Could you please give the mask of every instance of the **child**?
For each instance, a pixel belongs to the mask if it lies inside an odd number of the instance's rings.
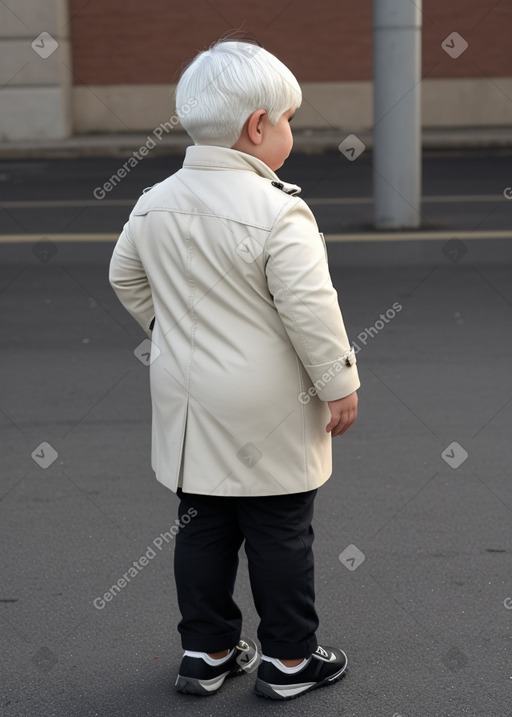
[[[177,87],[178,115],[196,145],[187,148],[183,168],[141,195],[116,245],[110,265],[110,281],[120,300],[152,339],[150,382],[152,405],[152,465],[158,480],[178,494],[180,530],[176,537],[174,567],[181,619],[178,626],[185,651],[176,683],[179,692],[214,695],[227,678],[259,663],[255,693],[273,699],[289,699],[339,679],[346,667],[346,656],[341,649],[317,645],[318,618],[314,607],[313,504],[317,489],[331,476],[331,436],[341,436],[356,420],[358,374],[329,272],[325,244],[309,208],[297,195],[301,188],[281,181],[275,173],[290,154],[293,141],[289,124],[303,97],[295,76],[277,58],[259,46],[246,42],[224,39],[198,55],[184,71]],[[242,615],[232,597],[240,548],[244,540],[254,601],[260,620],[258,636],[263,654],[259,656],[252,641],[240,639]]]

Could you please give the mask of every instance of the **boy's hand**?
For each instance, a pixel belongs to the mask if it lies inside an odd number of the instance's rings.
[[[332,437],[339,436],[346,432],[356,420],[357,414],[358,399],[357,392],[353,393],[343,398],[333,401],[327,401],[331,414],[331,419],[326,428],[326,432],[332,432]]]

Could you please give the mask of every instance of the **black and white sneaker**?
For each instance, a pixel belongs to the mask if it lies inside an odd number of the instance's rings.
[[[331,684],[340,678],[346,670],[347,664],[347,658],[342,649],[318,646],[315,652],[311,654],[300,670],[290,673],[282,670],[272,662],[264,659],[260,664],[254,690],[256,694],[262,697],[278,700],[290,700],[314,689]]]
[[[202,653],[197,653],[186,651],[181,663],[175,685],[177,691],[182,693],[206,696],[213,695],[220,689],[227,678],[243,674],[245,672],[252,672],[258,666],[260,658],[256,644],[252,640],[241,639],[226,660],[221,660],[219,664],[213,664],[220,661],[205,660]]]

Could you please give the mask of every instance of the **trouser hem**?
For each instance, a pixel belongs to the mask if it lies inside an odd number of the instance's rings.
[[[292,645],[279,643],[266,643],[262,644],[262,653],[267,656],[279,659],[295,659],[308,657],[310,655],[317,649],[318,645],[316,638],[311,638],[310,640],[295,644]]]
[[[230,649],[236,646],[240,638],[240,633],[234,632],[228,634],[211,636],[197,635],[182,635],[181,640],[183,649],[210,653],[219,652],[226,649]]]

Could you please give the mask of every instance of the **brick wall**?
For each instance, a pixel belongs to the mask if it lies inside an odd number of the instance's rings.
[[[253,3],[242,0],[75,0],[69,0],[74,76],[75,85],[162,84],[175,82],[184,63],[227,31],[238,28],[257,37],[268,50],[278,55],[292,70],[301,82],[324,82],[370,80],[372,75],[372,0],[263,0]],[[512,77],[512,1],[503,0],[423,0],[423,76],[430,78]],[[448,56],[440,46],[443,39],[453,31],[460,33],[469,44],[467,51],[456,60]]]

